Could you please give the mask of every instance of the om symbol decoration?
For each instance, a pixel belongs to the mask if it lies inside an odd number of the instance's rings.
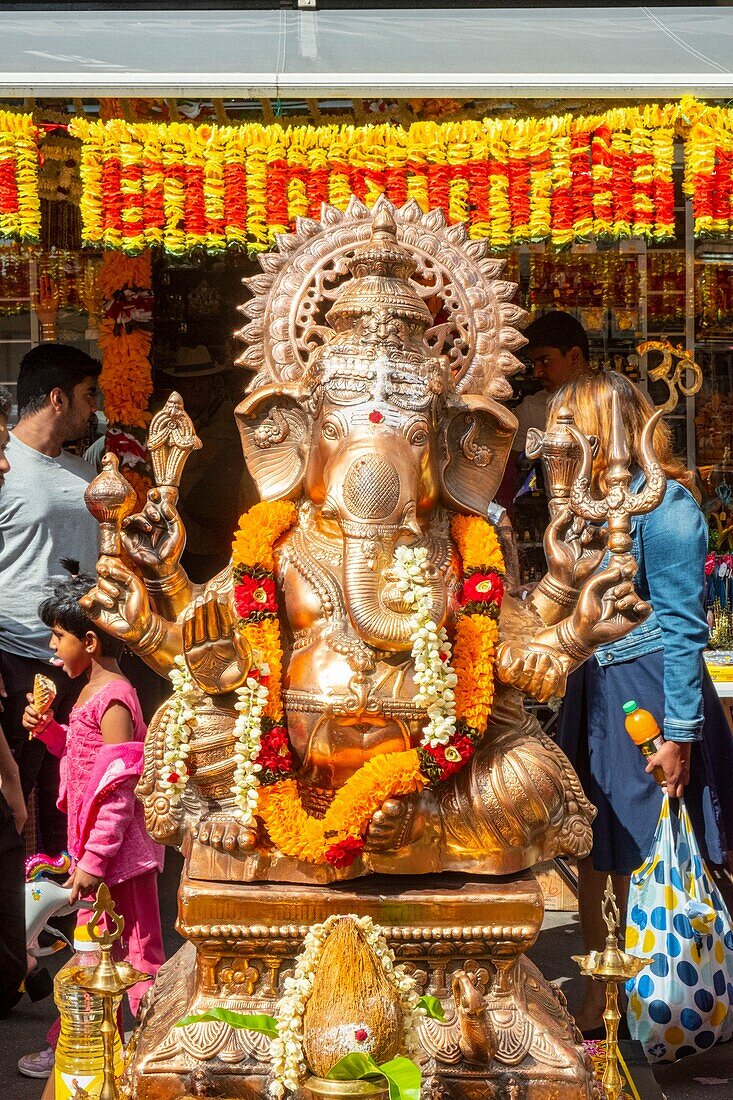
[[[667,401],[657,408],[663,412],[669,412],[675,409],[679,401],[678,389],[683,396],[688,397],[697,393],[701,387],[703,379],[702,369],[695,362],[690,353],[680,345],[675,346],[666,338],[645,341],[637,345],[637,352],[641,357],[650,352],[659,352],[662,356],[661,364],[648,371],[648,379],[655,381],[663,381],[667,386],[669,395]],[[688,387],[685,379],[685,375],[691,375],[692,381]]]

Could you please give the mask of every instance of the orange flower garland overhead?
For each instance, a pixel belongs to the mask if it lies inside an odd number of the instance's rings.
[[[472,237],[487,237],[498,251],[526,241],[551,241],[558,246],[595,236],[616,237],[632,234],[658,240],[674,236],[672,153],[678,105],[613,108],[603,114],[440,123],[422,121],[406,128],[394,125],[297,127],[253,124],[229,126],[72,120],[69,132],[82,140],[81,171],[84,191],[81,204],[85,241],[134,254],[156,243],[176,255],[200,246],[214,253],[232,244],[260,251],[272,247],[276,234],[293,227],[296,216],[318,217],[324,200],[344,209],[353,194],[370,206],[382,192],[399,205],[413,197],[424,210],[442,205],[451,221],[467,223]]]
[[[41,218],[39,190],[39,158],[37,141],[38,133],[30,115],[20,115],[0,110],[0,236],[30,244],[39,242]]]

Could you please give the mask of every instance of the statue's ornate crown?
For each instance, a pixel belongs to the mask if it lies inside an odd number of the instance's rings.
[[[240,308],[252,318],[238,334],[249,345],[237,363],[256,372],[249,391],[271,384],[305,383],[318,380],[345,398],[370,384],[374,362],[392,359],[394,392],[411,387],[423,390],[427,401],[436,386],[454,385],[458,394],[475,393],[500,399],[512,396],[508,378],[520,365],[512,352],[525,342],[518,327],[526,315],[512,300],[517,286],[499,278],[505,261],[489,256],[489,242],[468,239],[464,225],[448,225],[440,209],[424,214],[414,200],[399,210],[382,196],[371,210],[353,198],[345,212],[324,204],[320,220],[297,219],[295,233],[277,237],[277,251],[259,257],[264,273],[246,281],[254,296]]]

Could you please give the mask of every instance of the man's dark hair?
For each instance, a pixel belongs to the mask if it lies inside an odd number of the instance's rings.
[[[5,386],[0,386],[0,417],[4,418],[7,422],[9,418],[12,410],[13,400],[10,392]]]
[[[544,314],[531,323],[524,331],[529,343],[524,351],[534,348],[546,347],[556,348],[566,355],[572,347],[579,347],[587,362],[590,357],[589,341],[586,333],[580,322],[571,314],[560,311],[551,311]]]
[[[55,586],[53,594],[40,604],[38,612],[42,622],[50,629],[58,626],[82,641],[90,630],[100,639],[102,655],[117,659],[125,649],[124,643],[108,634],[89,619],[78,602],[96,583],[95,578],[88,574],[80,574]]]
[[[46,405],[50,392],[58,387],[70,399],[74,388],[86,377],[98,377],[101,371],[101,364],[79,348],[59,343],[43,343],[30,350],[22,359],[17,384],[18,417],[31,415],[41,410]]]

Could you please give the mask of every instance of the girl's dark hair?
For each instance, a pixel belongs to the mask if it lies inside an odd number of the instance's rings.
[[[80,574],[55,586],[53,595],[42,602],[39,608],[39,615],[42,621],[50,630],[57,625],[82,641],[90,630],[100,639],[102,655],[115,659],[124,652],[124,643],[113,637],[96,625],[85,613],[78,601],[96,584],[96,579],[88,574]]]

